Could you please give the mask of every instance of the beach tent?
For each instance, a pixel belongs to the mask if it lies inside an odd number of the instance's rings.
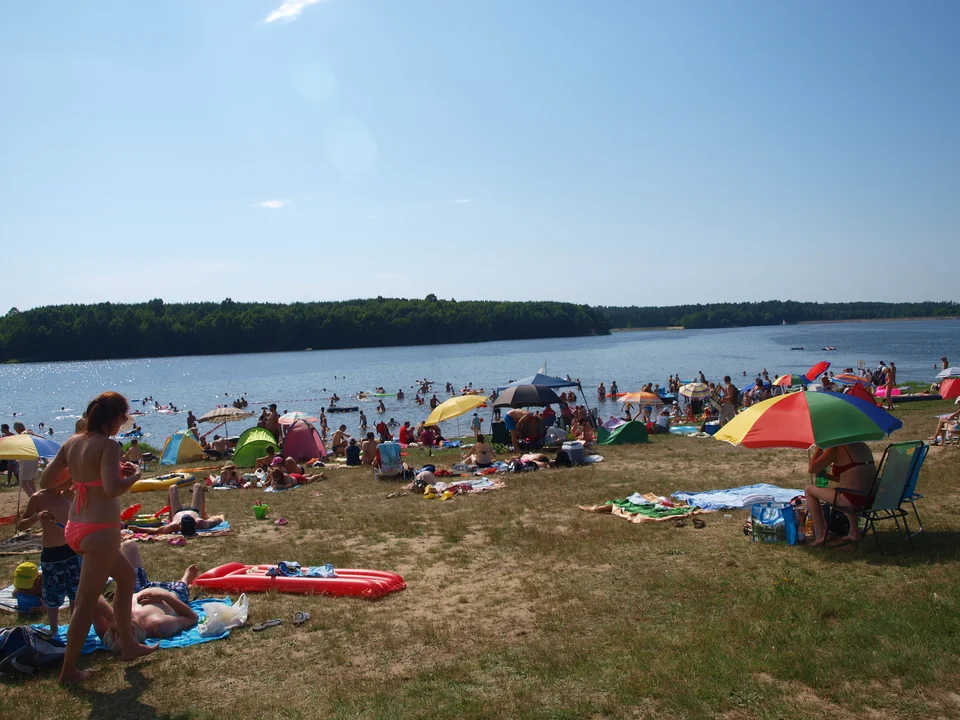
[[[243,432],[240,436],[235,448],[233,459],[237,467],[252,467],[258,458],[265,456],[267,446],[279,448],[279,444],[271,433],[264,428],[254,427]]]
[[[283,457],[293,457],[297,462],[317,458],[323,459],[327,458],[327,452],[318,431],[312,424],[300,418],[292,424],[287,432],[283,442],[282,453]]]
[[[204,459],[205,455],[204,451],[193,435],[185,431],[179,431],[167,438],[162,451],[160,461],[160,465],[178,465]]]
[[[611,431],[601,430],[598,436],[599,440],[598,444],[603,445],[636,444],[648,442],[648,432],[645,426],[641,422],[635,421],[630,421],[620,425]]]
[[[879,404],[875,397],[863,383],[857,383],[847,390],[845,394],[860,398],[866,402],[871,403],[875,406]]]

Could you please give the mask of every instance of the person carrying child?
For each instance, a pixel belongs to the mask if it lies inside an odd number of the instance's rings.
[[[42,548],[39,568],[42,581],[42,598],[47,612],[51,633],[55,635],[59,632],[58,618],[59,609],[65,598],[70,600],[71,610],[75,602],[81,571],[81,556],[68,545],[64,536],[64,528],[69,516],[70,506],[74,499],[74,493],[62,486],[40,490],[32,495],[17,526],[18,531],[28,530],[40,521],[42,529]]]

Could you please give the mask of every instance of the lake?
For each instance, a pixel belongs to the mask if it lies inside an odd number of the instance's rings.
[[[375,400],[347,402],[350,396],[382,386],[390,393],[402,387],[408,396],[402,401],[386,397],[387,418],[417,421],[429,414],[429,406],[416,406],[411,385],[423,377],[437,382],[438,397],[448,380],[458,388],[470,382],[477,388],[491,388],[534,373],[546,361],[548,374],[580,378],[592,406],[597,383],[616,380],[621,390],[635,390],[648,381],[663,384],[672,372],[688,379],[701,370],[713,381],[729,373],[739,386],[751,381],[765,367],[772,376],[790,372],[803,373],[819,359],[830,360],[836,371],[863,361],[873,369],[880,360],[896,362],[901,380],[932,381],[942,354],[960,364],[960,320],[940,320],[796,325],[715,330],[639,331],[596,337],[370,349],[10,365],[0,366],[0,416],[11,425],[15,411],[34,430],[41,421],[55,430],[54,440],[66,439],[89,400],[104,389],[118,390],[132,400],[147,397],[201,414],[246,392],[252,410],[272,401],[284,409],[318,413],[334,390],[342,398],[341,405],[360,405],[372,423],[376,422]],[[138,420],[153,445],[185,425],[186,414],[161,415],[151,408]],[[357,414],[331,416],[331,425],[340,417],[351,429],[357,426]],[[253,423],[248,421],[230,427],[231,435]],[[605,416],[616,410],[609,400],[602,409]],[[821,352],[827,346],[837,347],[836,352]]]

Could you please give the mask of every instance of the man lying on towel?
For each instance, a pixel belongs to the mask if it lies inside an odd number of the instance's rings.
[[[179,582],[152,582],[148,580],[137,545],[132,540],[121,544],[121,552],[134,568],[136,576],[135,591],[132,599],[131,618],[135,637],[141,642],[148,638],[168,639],[195,626],[198,621],[198,616],[189,605],[189,586],[198,574],[197,565],[190,565]],[[119,652],[119,642],[116,636],[116,622],[111,605],[102,595],[98,600],[93,623],[95,630],[105,646],[112,652]]]
[[[224,516],[217,516],[207,517],[205,510],[205,489],[203,485],[197,484],[192,487],[192,505],[188,507],[182,507],[178,486],[171,486],[168,491],[168,502],[170,509],[170,519],[167,523],[155,528],[128,526],[138,532],[150,535],[159,535],[179,533],[186,537],[195,535],[198,530],[214,528],[225,520]]]

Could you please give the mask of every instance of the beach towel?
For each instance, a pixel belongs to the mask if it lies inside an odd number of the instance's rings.
[[[229,630],[217,635],[209,637],[201,637],[199,630],[199,626],[205,616],[204,606],[210,603],[221,603],[232,606],[232,601],[229,597],[222,600],[209,598],[191,601],[189,605],[199,616],[197,625],[168,639],[159,640],[160,649],[168,649],[181,648],[227,638],[231,635]],[[81,653],[85,655],[100,650],[107,650],[91,625],[91,627]],[[59,626],[59,638],[66,643],[67,626]],[[49,632],[49,626],[36,624],[31,627]]]
[[[696,505],[705,510],[742,509],[757,504],[762,504],[774,502],[789,502],[798,496],[803,495],[803,490],[795,489],[787,489],[771,484],[762,483],[753,485],[737,487],[725,490],[716,490],[700,492],[677,491],[671,496],[678,500],[684,501],[691,505]]]
[[[379,444],[377,448],[377,458],[374,465],[377,470],[381,475],[388,476],[400,474],[403,470],[403,466],[401,458],[401,448],[399,443],[390,442]]]
[[[578,508],[586,512],[602,514],[610,514],[636,524],[643,523],[668,521],[702,513],[701,508],[686,506],[668,508],[654,504],[644,505],[635,504],[626,499],[615,499],[602,505],[588,506],[582,506]]]
[[[161,541],[166,542],[171,538],[181,537],[180,533],[175,533],[163,535],[150,535],[143,533],[139,533],[130,529],[124,529],[121,533],[122,539],[127,540],[131,539],[140,542],[152,542]],[[198,529],[194,538],[206,538],[223,536],[232,533],[232,528],[229,522],[225,520],[218,525],[212,528],[202,529]]]
[[[269,486],[263,489],[263,492],[270,493],[283,492],[295,490],[302,486],[299,485],[295,485],[288,488],[276,488]]]
[[[17,600],[14,595],[14,587],[12,584],[7,587],[0,590],[0,611],[17,613],[15,612],[19,612]],[[65,609],[69,607],[69,601],[65,598],[60,609]],[[45,609],[43,605],[39,605],[34,612],[44,613]]]
[[[42,550],[42,536],[39,534],[34,534],[30,532],[22,532],[6,540],[0,542],[0,555],[16,555],[38,553]]]

